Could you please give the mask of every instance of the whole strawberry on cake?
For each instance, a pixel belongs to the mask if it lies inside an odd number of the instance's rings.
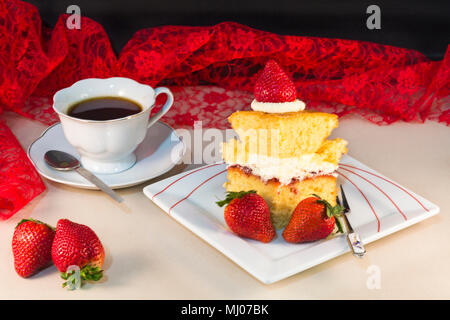
[[[228,181],[225,185],[227,192],[255,191],[268,203],[272,222],[277,230],[286,226],[299,202],[314,194],[334,206],[337,192],[336,181],[338,164],[341,157],[347,151],[346,146],[347,142],[339,138],[331,140],[326,139],[338,125],[338,117],[333,114],[305,110],[305,103],[297,99],[296,89],[292,81],[280,66],[275,61],[269,60],[257,81],[254,94],[255,98],[251,105],[252,111],[239,111],[232,114],[229,118],[232,127],[239,136],[239,140],[233,139],[223,145],[222,151],[224,159],[228,166]]]

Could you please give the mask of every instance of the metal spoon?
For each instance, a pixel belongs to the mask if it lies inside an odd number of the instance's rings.
[[[121,203],[124,199],[121,197],[91,172],[83,168],[78,160],[70,154],[60,151],[55,150],[51,150],[46,152],[44,158],[47,164],[53,168],[60,171],[69,171],[74,170],[89,181],[91,182],[115,200]]]

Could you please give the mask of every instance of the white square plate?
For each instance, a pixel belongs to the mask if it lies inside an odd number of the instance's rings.
[[[277,237],[271,242],[267,244],[237,236],[228,229],[223,217],[223,208],[218,207],[215,202],[225,198],[226,164],[218,163],[188,171],[150,185],[144,188],[145,195],[172,217],[225,255],[259,280],[267,284],[273,283],[350,251],[345,238],[341,236],[305,244],[292,244],[285,242],[281,235],[281,231],[277,231]],[[342,183],[351,209],[348,217],[356,232],[360,234],[362,241],[366,244],[428,218],[439,212],[439,207],[364,165],[349,156],[344,156],[340,163],[338,183]]]

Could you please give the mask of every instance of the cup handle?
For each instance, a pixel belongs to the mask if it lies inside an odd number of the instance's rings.
[[[155,88],[155,101],[157,96],[162,93],[165,93],[167,96],[167,100],[163,107],[155,115],[150,118],[147,127],[148,128],[151,126],[161,118],[164,114],[168,112],[172,105],[174,100],[173,95],[169,89],[165,87],[157,87],[159,88]]]

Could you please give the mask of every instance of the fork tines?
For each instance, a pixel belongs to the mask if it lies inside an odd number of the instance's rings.
[[[344,208],[344,212],[346,213],[350,212],[350,208],[348,204],[347,199],[345,195],[344,190],[341,184],[340,187],[342,200],[342,204]],[[340,204],[340,201],[337,203]]]

